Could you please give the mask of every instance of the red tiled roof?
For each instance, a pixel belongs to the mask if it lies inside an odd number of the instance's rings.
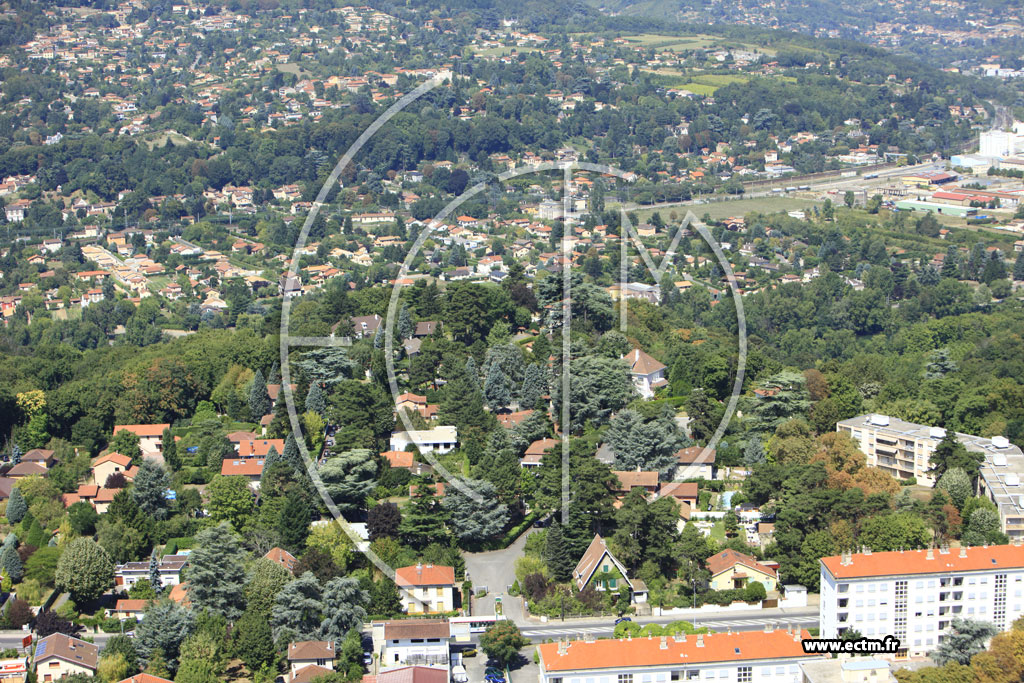
[[[112,462],[126,468],[129,467],[132,461],[130,457],[116,452],[111,452],[94,460],[92,464],[92,469],[106,462]]]
[[[418,586],[450,586],[455,584],[454,568],[450,566],[444,566],[427,564],[413,565],[396,569],[396,583],[399,587]]]
[[[282,566],[290,572],[293,570],[296,560],[296,558],[289,552],[279,547],[275,547],[266,553],[264,557]]]
[[[649,375],[666,368],[667,367],[655,359],[641,349],[636,348],[626,354],[623,358],[630,366],[630,374]]]
[[[141,437],[156,437],[161,436],[164,430],[170,427],[169,423],[163,424],[146,424],[124,425],[115,425],[113,433],[115,435],[122,430],[127,430]]]
[[[261,476],[265,460],[261,458],[245,458],[238,460],[226,459],[222,461],[222,469],[221,474],[225,476]]]
[[[664,497],[668,496],[680,499],[698,499],[698,484],[694,482],[687,483],[675,482],[662,483],[658,493],[659,497]]]
[[[618,478],[621,488],[618,490],[629,491],[634,487],[655,488],[658,484],[658,472],[634,471],[613,471],[612,473]]]
[[[271,446],[275,448],[280,455],[284,449],[284,439],[260,439],[258,440],[240,441],[238,453],[240,457],[262,457],[267,455]]]
[[[545,438],[533,442],[527,449],[525,453],[527,455],[542,455],[554,448],[558,443],[557,439],[550,438]]]
[[[713,577],[738,565],[740,565],[755,570],[773,577],[776,577],[776,571],[771,567],[760,563],[754,558],[748,555],[730,549],[726,549],[708,558],[706,562],[707,566]]]
[[[413,453],[406,451],[386,451],[381,454],[389,462],[391,467],[396,468],[411,468],[413,465]]]
[[[769,632],[722,633],[686,636],[684,641],[669,636],[664,639],[666,647],[662,650],[662,637],[598,640],[592,642],[572,641],[564,654],[559,654],[559,643],[546,643],[538,645],[543,670],[549,672],[661,666],[718,662],[750,661],[809,657],[804,653],[801,641],[812,636],[806,631],[791,633],[780,629]]]
[[[843,565],[840,556],[823,557],[820,561],[835,578],[855,578],[877,576],[941,573],[990,570],[998,568],[1024,568],[1024,546],[1000,545],[985,547],[972,547],[961,549],[952,549],[947,552],[919,550],[852,554],[852,563]]]
[[[703,458],[699,456],[703,452],[704,448],[699,446],[692,446],[679,450],[675,454],[679,463],[684,465],[701,464],[714,464],[716,460],[716,449],[710,449],[707,455]]]

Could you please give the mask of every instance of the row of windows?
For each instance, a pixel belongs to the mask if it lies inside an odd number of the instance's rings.
[[[613,681],[609,676],[588,677],[551,677],[547,683],[661,683],[698,680],[702,678],[706,680],[717,678],[722,679],[731,679],[740,683],[749,683],[753,682],[754,666],[739,666],[734,670],[729,668],[719,669],[682,669],[669,672],[656,672],[639,674],[627,673],[617,674]],[[785,676],[796,676],[799,671],[798,665],[765,666],[759,668],[760,677]]]

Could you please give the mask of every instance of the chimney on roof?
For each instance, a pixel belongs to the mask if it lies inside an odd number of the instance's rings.
[[[863,550],[863,554],[867,556],[871,556],[872,551],[870,547],[864,547]]]
[[[676,642],[687,642],[686,633],[677,633],[673,635],[673,640]]]
[[[698,634],[697,636],[697,640],[696,647],[703,648],[704,646],[703,634]]]
[[[927,549],[926,556],[926,560],[933,560],[934,558],[934,549],[930,547]]]
[[[668,649],[667,636],[661,636],[660,639],[659,649],[664,650]]]
[[[559,656],[563,656],[567,655],[569,645],[567,641],[560,639],[558,643],[558,647],[557,651]]]
[[[799,642],[801,639],[801,630],[798,628],[794,630],[793,637],[794,642]]]
[[[960,559],[961,558],[966,558],[967,556],[967,550],[966,546],[961,546],[959,554]]]
[[[771,632],[773,630],[770,624],[766,623],[764,625],[764,632],[767,633]]]

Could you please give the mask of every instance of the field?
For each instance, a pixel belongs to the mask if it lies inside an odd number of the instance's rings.
[[[746,83],[750,78],[742,74],[707,74],[689,75],[676,69],[665,68],[663,69],[642,69],[642,71],[652,74],[661,78],[664,84],[685,89],[698,95],[707,96],[713,95],[718,88],[735,83]]]
[[[708,35],[678,36],[654,34],[640,34],[642,35],[623,36],[623,40],[645,47],[650,47],[659,50],[668,50],[678,52],[706,48],[719,42],[720,38]]]
[[[675,211],[681,219],[685,214],[687,210],[692,210],[696,216],[701,217],[707,212],[713,219],[718,219],[733,216],[742,216],[750,212],[772,213],[782,211],[804,210],[817,204],[817,200],[792,197],[759,197],[759,198],[717,202],[705,204],[669,205],[648,207],[637,210],[638,220],[647,221],[655,211],[659,211],[664,219],[668,218],[669,212]]]
[[[520,54],[534,52],[540,50],[540,48],[528,46],[501,46],[474,50],[474,54],[484,57],[497,57],[506,56],[515,53]]]
[[[303,68],[301,65],[293,63],[287,63],[283,64],[278,64],[277,69],[281,72],[294,74],[300,78],[309,78],[313,76],[313,73]]]

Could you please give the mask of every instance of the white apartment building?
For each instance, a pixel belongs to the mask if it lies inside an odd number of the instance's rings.
[[[991,622],[1004,631],[1024,612],[1024,546],[1010,545],[953,549],[850,553],[822,558],[820,562],[820,637],[837,638],[850,628],[867,638],[882,638],[892,634],[902,643],[897,658],[922,656],[939,646],[954,617]]]
[[[849,434],[867,456],[867,465],[879,468],[898,479],[909,479],[912,475],[921,485],[934,486],[935,480],[929,473],[931,455],[946,434],[945,429],[912,423],[882,415],[864,415],[837,422],[837,431]],[[1024,452],[1005,437],[999,436],[989,438],[957,433],[957,437],[969,452],[983,453],[984,457],[978,483],[978,494],[990,498],[998,507],[1001,523],[1001,530],[1013,540],[1024,540]]]
[[[760,632],[722,633],[547,643],[539,645],[539,683],[666,683],[678,681],[714,681],[724,683],[802,683],[800,663],[820,659],[821,655],[804,654],[801,641],[811,636],[805,631],[773,630]]]
[[[394,451],[404,451],[411,450],[409,446],[415,444],[420,452],[435,451],[442,454],[450,452],[458,446],[457,428],[453,426],[439,426],[429,430],[418,430],[395,432],[390,439],[390,449]]]

